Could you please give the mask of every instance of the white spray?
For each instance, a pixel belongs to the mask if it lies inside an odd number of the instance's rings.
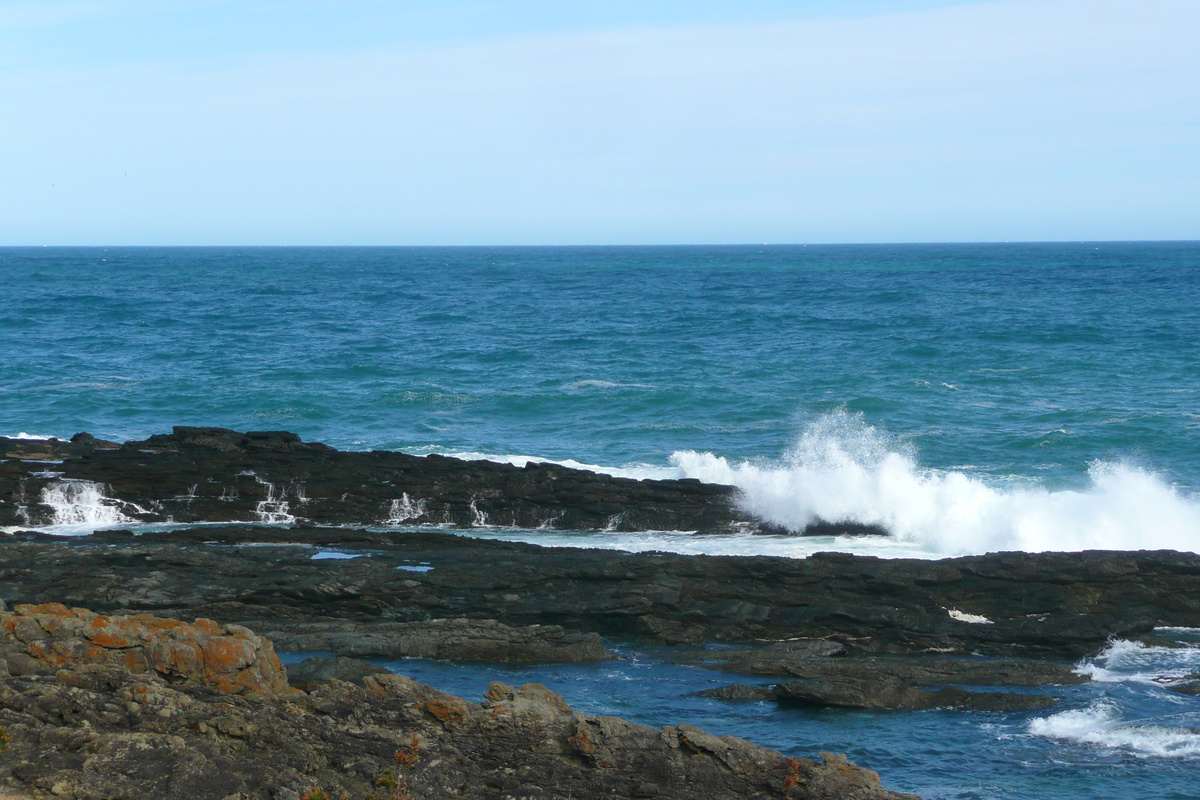
[[[109,526],[129,524],[136,521],[122,514],[119,502],[106,497],[102,485],[89,481],[72,480],[57,482],[42,488],[40,501],[52,509],[51,525],[92,530]]]
[[[776,463],[734,463],[709,453],[676,452],[671,459],[687,477],[738,486],[746,511],[797,532],[816,519],[880,524],[892,532],[896,540],[933,555],[958,555],[1003,550],[1043,551],[1168,549],[1200,552],[1200,500],[1183,494],[1149,471],[1124,464],[1095,463],[1089,471],[1091,485],[1083,491],[1051,491],[1039,488],[1000,488],[962,472],[921,469],[910,451],[890,446],[885,438],[856,415],[835,412],[807,428],[795,447]]]

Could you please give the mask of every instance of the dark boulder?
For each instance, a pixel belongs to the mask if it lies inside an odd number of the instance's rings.
[[[769,686],[763,686],[739,684],[734,684],[700,691],[698,695],[706,698],[739,701],[759,701],[776,699],[777,695],[773,688]]]
[[[864,709],[912,710],[951,709],[982,711],[1020,711],[1045,708],[1056,703],[1059,698],[1041,695],[1000,692],[973,692],[953,687],[945,687],[935,690],[922,689],[903,685],[884,679],[871,680],[852,678],[825,679],[814,678],[782,682],[775,687],[776,696],[781,700],[812,706]]]

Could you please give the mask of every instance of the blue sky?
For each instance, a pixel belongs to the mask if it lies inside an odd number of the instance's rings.
[[[0,244],[502,244],[1200,239],[1200,47],[1200,4],[1192,0],[1075,0],[744,2],[462,2],[138,0],[0,1]]]

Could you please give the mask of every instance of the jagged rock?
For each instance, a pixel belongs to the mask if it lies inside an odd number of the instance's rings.
[[[107,617],[82,608],[69,608],[57,602],[38,605],[18,604],[12,612],[0,612],[0,650],[10,674],[34,674],[79,664],[119,665],[135,673],[152,672],[173,680],[189,680],[203,683],[223,692],[272,695],[287,689],[286,674],[269,641],[238,625],[221,626],[209,619],[197,619],[193,624],[141,614]]]
[[[363,797],[391,788],[418,799],[576,798],[657,797],[666,800],[779,800],[783,798],[818,800],[912,800],[882,788],[877,775],[828,753],[821,760],[792,759],[732,737],[715,737],[687,724],[656,729],[574,711],[559,695],[535,683],[516,688],[494,682],[482,704],[469,702],[399,675],[367,675],[361,687],[338,680],[315,690],[271,697],[227,694],[193,681],[169,684],[156,672],[134,673],[122,664],[69,664],[53,675],[0,677],[0,724],[8,736],[8,748],[0,754],[0,787],[25,795],[82,800],[246,800],[296,800],[318,787],[329,796]]]

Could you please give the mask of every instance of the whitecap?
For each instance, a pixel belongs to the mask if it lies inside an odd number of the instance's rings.
[[[1115,683],[1124,682],[1146,684],[1159,684],[1200,672],[1200,647],[1192,646],[1166,647],[1146,645],[1140,642],[1124,640],[1111,640],[1101,653],[1090,659],[1086,659],[1078,664],[1077,671],[1090,677],[1093,681],[1103,683]]]
[[[1169,549],[1200,552],[1200,500],[1182,492],[1145,468],[1117,462],[1093,462],[1086,489],[1053,491],[1034,485],[995,485],[963,471],[921,469],[912,450],[895,443],[864,421],[861,415],[837,412],[812,423],[779,462],[734,462],[711,453],[679,451],[671,459],[685,476],[739,487],[742,507],[750,514],[796,532],[818,519],[832,522],[851,521],[879,525],[889,530],[895,539],[932,556],[966,555],[1005,550],[1049,551]]]
[[[1086,708],[1066,711],[1029,721],[1028,730],[1033,735],[1128,752],[1141,757],[1200,758],[1200,734],[1190,727],[1161,724],[1164,719],[1124,721],[1118,707],[1110,700],[1097,700]]]

